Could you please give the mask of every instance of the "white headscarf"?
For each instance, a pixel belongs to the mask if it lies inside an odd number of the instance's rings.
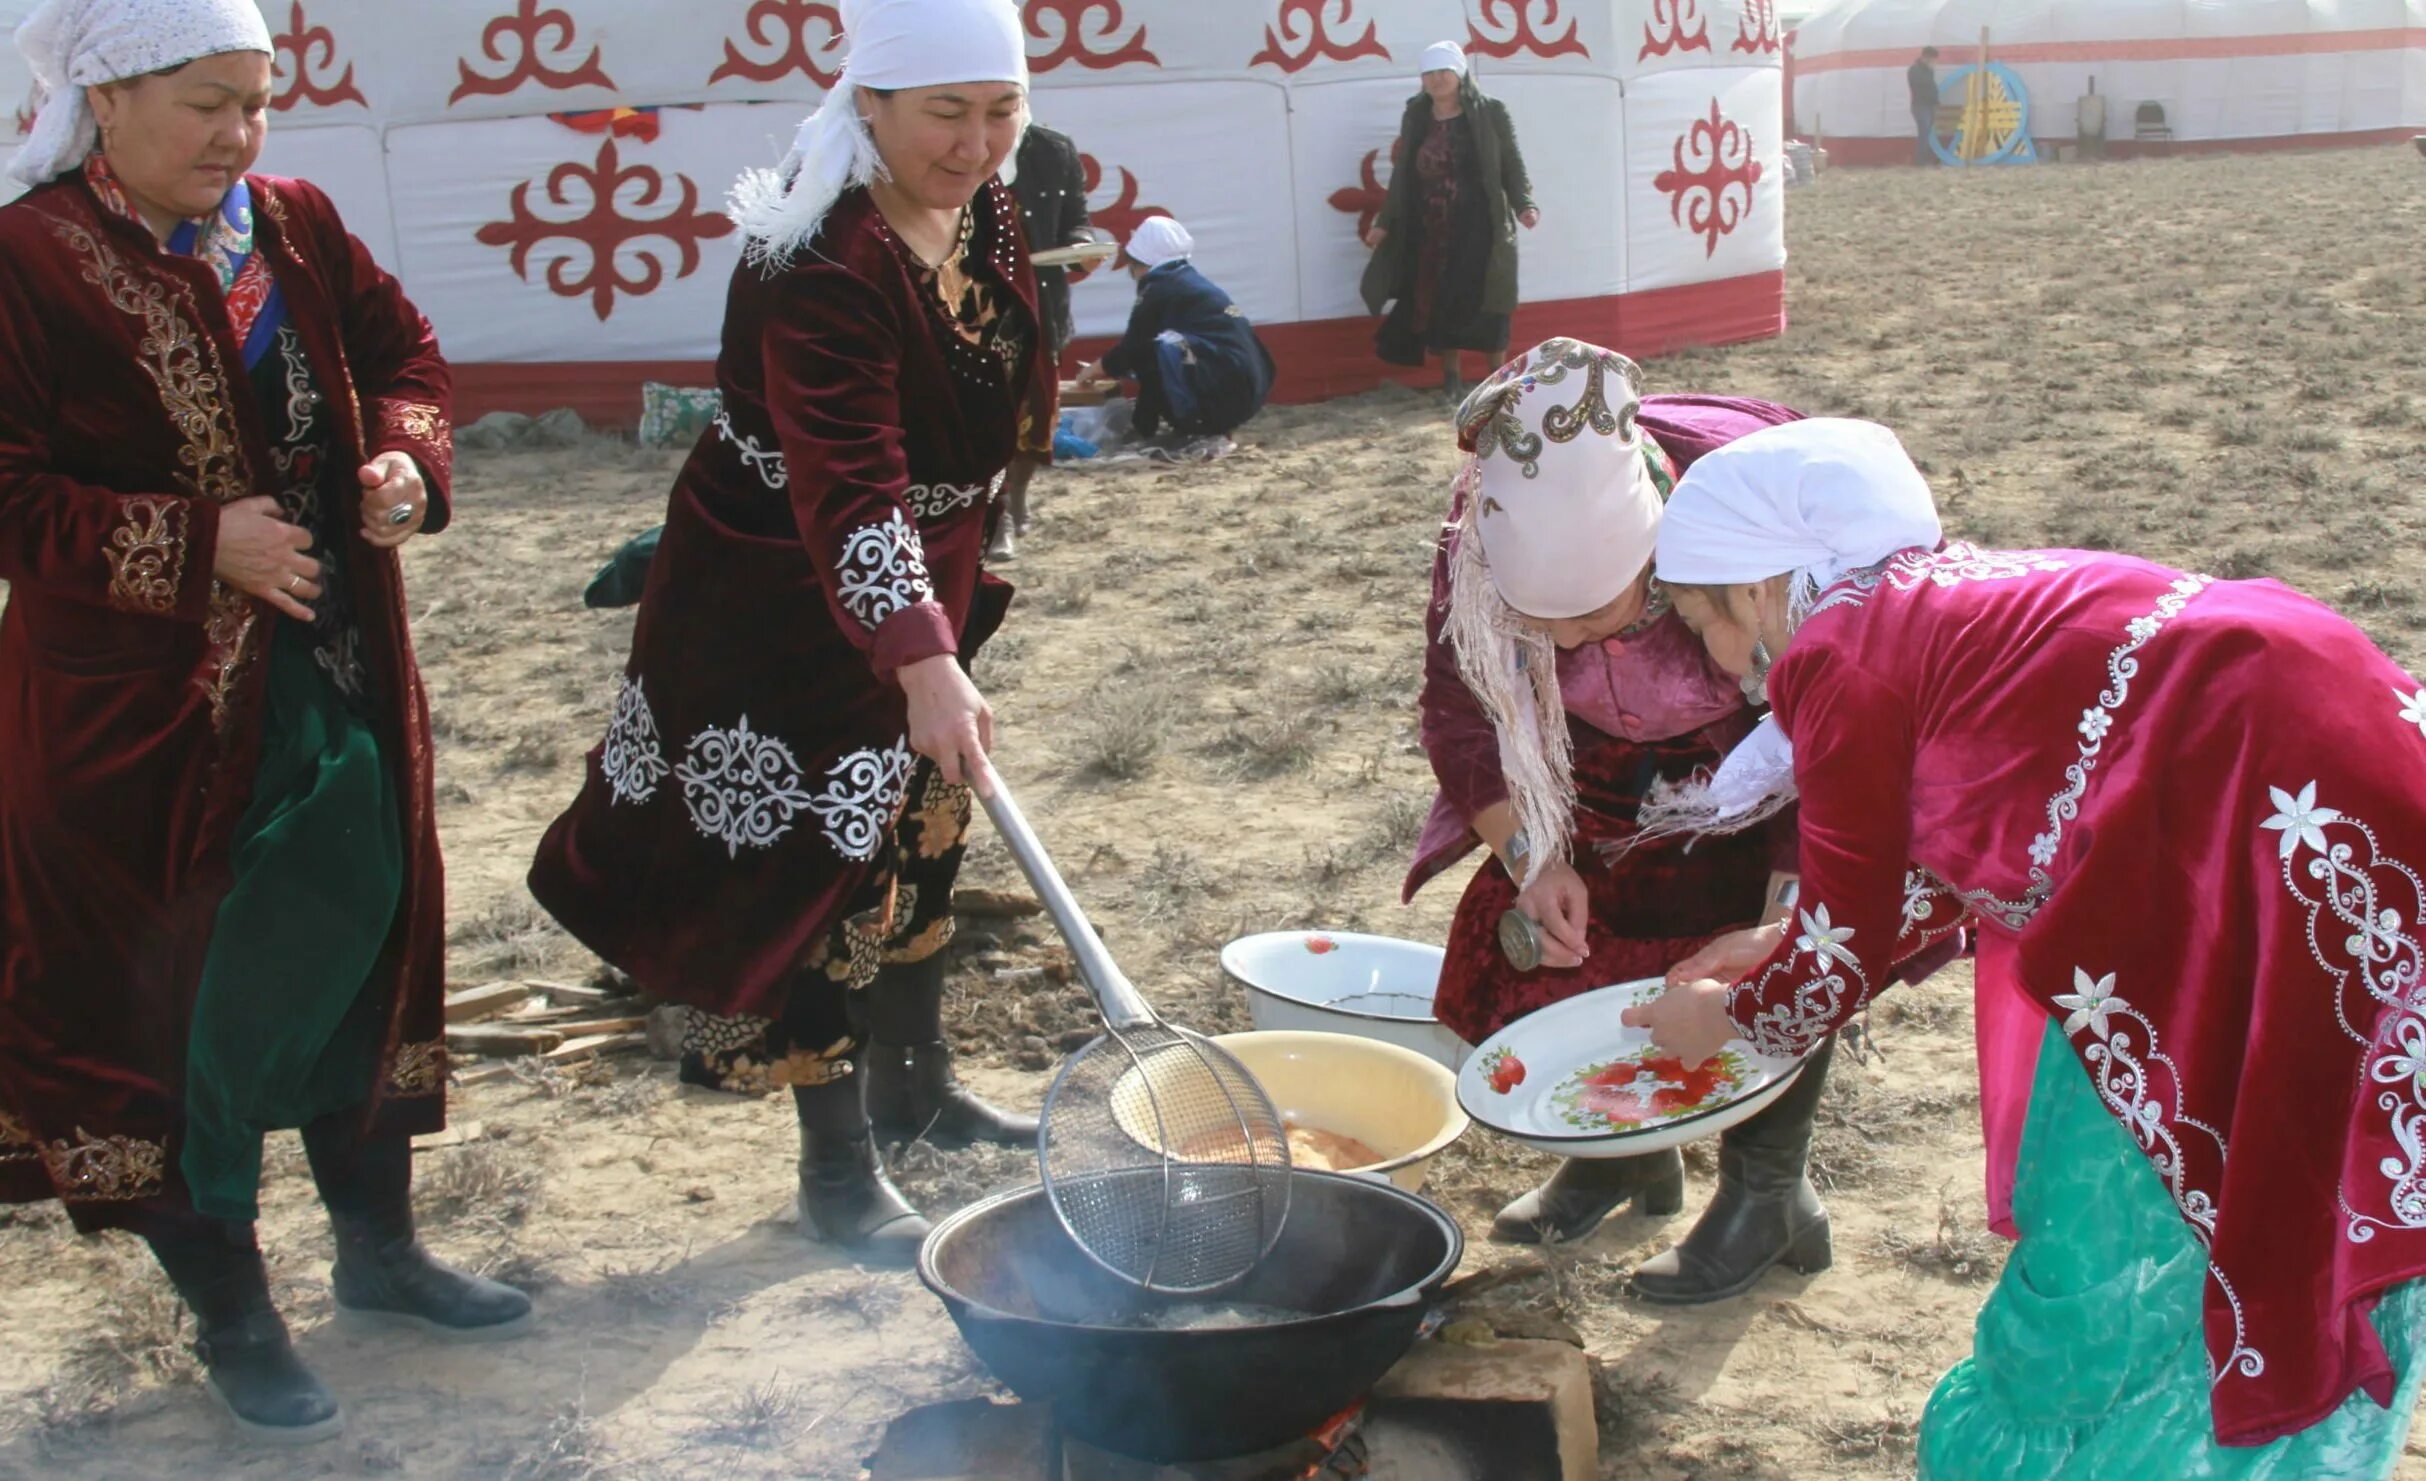
[[[1913,547],[1933,549],[1944,539],[1942,526],[1927,482],[1892,431],[1873,422],[1814,418],[1764,429],[1703,455],[1680,480],[1668,504],[1657,540],[1656,575],[1669,584],[1739,585],[1789,574],[1789,629],[1798,629],[1823,591],[1849,574]],[[1659,792],[1641,811],[1645,835],[1738,831],[1780,810],[1793,800],[1792,745],[1770,717],[1736,748],[1709,780]]]
[[[1419,72],[1442,70],[1454,72],[1462,78],[1468,75],[1469,63],[1465,51],[1456,42],[1442,41],[1428,47],[1422,52]]]
[[[79,168],[99,144],[99,130],[83,89],[172,69],[203,58],[233,52],[273,53],[271,35],[254,0],[45,0],[18,27],[14,40],[30,65],[40,106],[32,131],[10,163],[10,174],[31,187]]]
[[[880,179],[884,166],[858,104],[860,89],[894,91],[961,83],[1005,82],[1027,87],[1029,78],[1021,17],[1012,0],[842,0],[842,22],[849,49],[845,70],[819,108],[799,128],[792,149],[776,169],[745,172],[732,191],[728,212],[743,231],[746,257],[753,263],[781,266],[816,235],[836,201],[847,190]],[[1007,179],[1017,151],[1003,165]]]
[[[1192,236],[1181,223],[1167,216],[1155,216],[1144,219],[1134,231],[1124,250],[1131,259],[1150,270],[1170,262],[1190,259],[1196,247]]]
[[[1622,594],[1650,564],[1661,510],[1639,422],[1638,370],[1625,356],[1571,339],[1552,339],[1504,367],[1471,394],[1459,410],[1460,443],[1470,453],[1457,482],[1465,503],[1450,571],[1450,607],[1446,628],[1463,676],[1494,723],[1511,807],[1531,846],[1527,883],[1548,861],[1566,857],[1576,795],[1555,644],[1521,617],[1564,618],[1596,612]]]

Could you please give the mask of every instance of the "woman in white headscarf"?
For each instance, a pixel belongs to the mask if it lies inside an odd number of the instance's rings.
[[[1080,370],[1081,382],[1103,375],[1138,383],[1134,425],[1140,437],[1153,438],[1165,425],[1180,438],[1219,437],[1236,430],[1261,410],[1274,382],[1275,364],[1243,310],[1194,264],[1194,238],[1181,223],[1164,215],[1143,220],[1125,246],[1123,260],[1137,285],[1137,299],[1123,337],[1097,364]]]
[[[1441,358],[1444,390],[1453,405],[1464,396],[1463,352],[1480,351],[1494,363],[1505,354],[1519,293],[1517,226],[1533,230],[1541,219],[1511,116],[1504,103],[1481,92],[1462,47],[1444,40],[1422,53],[1421,91],[1406,104],[1385,203],[1364,239],[1373,252],[1362,279],[1362,294],[1371,312],[1386,316],[1377,334],[1377,352],[1388,363],[1420,367],[1431,354]]]
[[[534,894],[571,932],[658,996],[691,1008],[682,1072],[687,1081],[748,1094],[790,1089],[802,1132],[802,1231],[880,1258],[908,1260],[928,1228],[889,1180],[870,1131],[955,1140],[1029,1141],[1036,1121],[984,1105],[957,1083],[940,1022],[953,883],[992,738],[992,714],[965,667],[1003,618],[1011,589],[980,569],[1006,468],[1023,445],[1048,448],[1057,387],[1015,199],[999,177],[1027,122],[1026,59],[1019,12],[1010,0],[870,0],[845,4],[848,67],[779,169],[744,176],[733,201],[747,249],[731,283],[718,374],[723,409],[679,476],[642,600],[632,655],[582,792],[544,838],[530,878]]]
[[[397,547],[445,525],[449,506],[449,373],[428,324],[312,185],[249,173],[263,144],[272,86],[271,41],[253,0],[47,0],[16,35],[44,92],[38,119],[11,168],[32,187],[0,219],[0,574],[11,590],[0,628],[0,1003],[0,1200],[62,1199],[79,1228],[125,1227],[146,1238],[196,1318],[207,1379],[241,1425],[285,1441],[334,1433],[339,1407],[290,1349],[254,1236],[264,1131],[298,1127],[336,1234],[335,1299],[341,1312],[493,1337],[525,1322],[525,1296],[438,1265],[413,1238],[410,1137],[444,1124],[444,917],[425,704],[409,644]]]
[[[1816,420],[1757,434],[1704,459],[1678,486],[1659,539],[1657,569],[1717,664],[1767,686],[1772,739],[1739,749],[1711,786],[1670,797],[1661,826],[1721,831],[1798,798],[1803,886],[1794,919],[1715,946],[1663,997],[1626,1015],[1691,1065],[1737,1035],[1774,1054],[1812,1053],[1871,1000],[1910,941],[1968,917],[1982,939],[1984,1104],[2003,1075],[2030,1083],[2017,1143],[1990,1127],[1991,1161],[2010,1165],[2017,1245],[1978,1323],[1974,1353],[1941,1382],[1921,1422],[1919,1472],[1933,1481],[2080,1481],[2138,1474],[2204,1478],[2386,1477],[2399,1459],[2426,1365],[2426,875],[2426,693],[2344,619],[2276,583],[2214,581],[2115,553],[1988,550],[1943,542],[1927,483],[1884,427]],[[2022,1011],[1990,1012],[2000,990]]]

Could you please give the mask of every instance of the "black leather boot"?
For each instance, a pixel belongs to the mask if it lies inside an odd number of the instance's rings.
[[[855,1076],[823,1086],[793,1089],[804,1144],[799,1164],[799,1226],[805,1235],[852,1251],[875,1263],[904,1264],[912,1262],[931,1227],[890,1180],[869,1129]]]
[[[1038,1135],[1038,1118],[997,1109],[962,1086],[953,1073],[951,1052],[943,1037],[940,1012],[945,989],[945,959],[940,953],[921,962],[883,966],[868,990],[866,1000],[870,1036],[866,1093],[867,1116],[877,1133],[957,1146],[979,1141],[1010,1145],[1032,1144]]]
[[[1532,1244],[1569,1242],[1585,1238],[1623,1204],[1632,1199],[1643,1213],[1656,1216],[1675,1214],[1682,1206],[1683,1162],[1675,1150],[1635,1158],[1615,1159],[1568,1159],[1544,1185],[1507,1205],[1497,1215],[1490,1236],[1496,1242]]]
[[[250,1223],[230,1223],[190,1214],[168,1219],[143,1232],[181,1298],[196,1315],[198,1334],[193,1348],[205,1367],[206,1385],[244,1435],[273,1444],[300,1446],[341,1434],[344,1422],[338,1402],[300,1360],[270,1296],[266,1270]]]
[[[1794,1085],[1765,1111],[1723,1134],[1719,1154],[1720,1186],[1707,1210],[1679,1245],[1645,1263],[1630,1279],[1630,1293],[1647,1302],[1668,1305],[1704,1304],[1740,1295],[1779,1263],[1805,1276],[1826,1270],[1833,1260],[1828,1215],[1806,1173],[1814,1121],[1834,1047],[1833,1036],[1814,1053]]]
[[[358,1138],[355,1120],[350,1115],[328,1118],[304,1127],[304,1147],[335,1234],[336,1252],[331,1285],[340,1320],[350,1325],[414,1327],[453,1342],[495,1341],[520,1334],[530,1326],[531,1301],[522,1291],[442,1264],[417,1242],[411,1209],[411,1150],[409,1137],[400,1134]]]

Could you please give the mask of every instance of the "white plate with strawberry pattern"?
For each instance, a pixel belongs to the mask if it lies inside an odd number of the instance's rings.
[[[1656,978],[1598,989],[1546,1007],[1509,1024],[1478,1047],[1458,1071],[1458,1101],[1475,1122],[1534,1149],[1574,1158],[1620,1158],[1660,1151],[1716,1134],[1758,1113],[1785,1091],[1801,1070],[1802,1062],[1763,1054],[1742,1040],[1732,1040],[1711,1060],[1691,1069],[1654,1047],[1647,1032],[1621,1023],[1623,1010],[1656,997],[1664,985]]]

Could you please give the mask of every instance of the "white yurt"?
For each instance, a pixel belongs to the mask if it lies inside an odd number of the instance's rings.
[[[1800,22],[1788,37],[1792,120],[1798,134],[1820,139],[1836,163],[1910,163],[1915,152],[1905,73],[1923,46],[1936,45],[1941,78],[1976,60],[1984,28],[1992,61],[2013,68],[2027,89],[2031,136],[2047,144],[2079,140],[2084,96],[2099,95],[2088,116],[2103,115],[2103,138],[2110,153],[2373,144],[2426,130],[2426,0],[1836,0]]]
[[[1368,388],[1386,379],[1359,294],[1360,226],[1378,204],[1420,51],[1443,38],[1467,45],[1484,88],[1510,103],[1545,219],[1523,242],[1518,342],[1559,332],[1595,337],[1639,354],[1779,333],[1783,325],[1782,89],[1772,0],[1027,0],[1037,118],[1072,135],[1089,161],[1096,223],[1122,233],[1148,213],[1179,216],[1199,241],[1198,261],[1255,318],[1284,367],[1280,395],[1303,400]],[[630,420],[644,379],[704,383],[737,244],[719,208],[738,170],[774,160],[842,61],[835,0],[262,0],[278,46],[276,111],[262,169],[318,182],[433,320],[458,371],[459,415],[570,405],[597,419]],[[1126,275],[1098,274],[1076,292],[1082,337],[1116,334],[1130,302]],[[13,49],[0,65],[0,100],[21,100],[31,86]],[[29,0],[0,0],[0,24],[31,9]],[[0,157],[19,134],[0,110]]]

